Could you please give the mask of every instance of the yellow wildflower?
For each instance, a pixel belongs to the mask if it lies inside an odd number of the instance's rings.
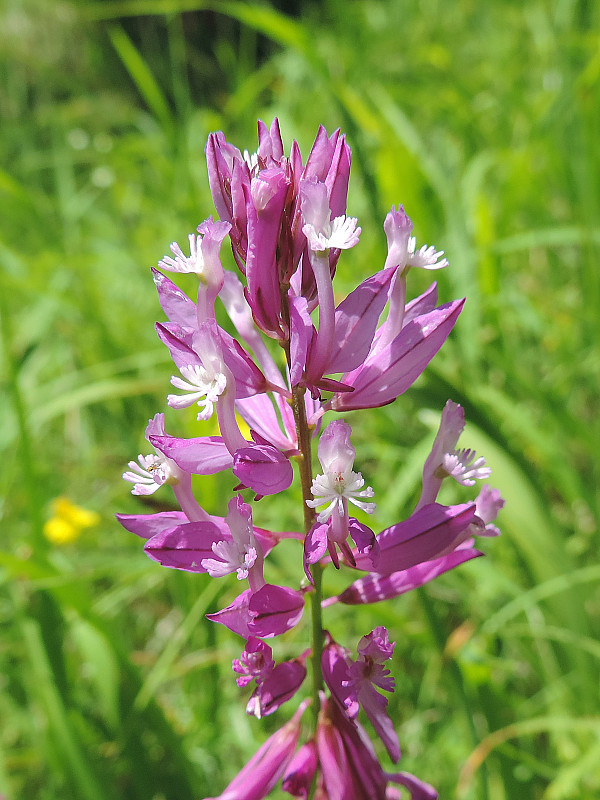
[[[67,497],[58,497],[53,500],[51,504],[52,517],[45,523],[43,531],[46,538],[54,544],[61,545],[66,544],[77,539],[84,528],[91,527],[99,523],[100,518],[97,513],[83,508],[74,504]]]

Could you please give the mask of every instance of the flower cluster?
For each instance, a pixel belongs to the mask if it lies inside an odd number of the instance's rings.
[[[436,502],[442,482],[448,477],[469,488],[491,472],[473,451],[455,449],[464,426],[463,408],[449,400],[442,413],[440,427],[423,469],[422,494],[411,517],[377,533],[350,514],[353,506],[368,515],[374,512],[373,490],[355,468],[350,425],[336,414],[390,404],[413,384],[446,340],[464,307],[464,298],[438,305],[435,282],[421,295],[407,302],[407,277],[411,268],[435,270],[448,266],[442,252],[425,245],[417,249],[411,221],[401,206],[391,209],[383,223],[388,249],[385,265],[336,305],[332,283],[342,250],[357,246],[362,230],[346,212],[351,153],[343,135],[320,128],[305,164],[296,141],[286,157],[276,119],[269,128],[258,122],[258,151],[243,154],[219,133],[209,135],[206,151],[210,189],[220,220],[206,219],[189,238],[189,256],[176,242],[152,273],[166,321],[155,325],[176,366],[167,405],[177,410],[197,404],[201,421],[216,415],[220,435],[184,439],[167,434],[162,413],[149,420],[145,436],[154,452],[140,455],[123,475],[136,495],[148,495],[169,484],[181,509],[146,515],[117,515],[124,528],[145,539],[145,553],[163,566],[220,577],[234,574],[244,587],[231,604],[208,617],[242,637],[246,645],[233,666],[239,687],[254,686],[246,712],[259,718],[271,714],[297,694],[312,662],[313,696],[302,701],[294,716],[269,739],[219,797],[223,800],[260,800],[279,782],[294,797],[389,800],[400,797],[399,784],[416,800],[438,797],[433,787],[405,772],[385,772],[357,715],[361,707],[394,763],[400,759],[400,745],[386,706],[395,683],[385,665],[395,650],[384,627],[378,627],[359,640],[356,659],[322,627],[322,610],[333,603],[364,604],[396,597],[479,555],[473,537],[498,534],[493,522],[503,503],[498,491],[485,486],[473,501],[447,507]],[[304,530],[274,533],[256,526],[250,501],[285,491],[293,482],[295,462],[302,490]],[[265,559],[283,537],[299,540],[307,581],[292,587],[267,583],[264,574]],[[196,502],[191,476],[212,474],[231,469],[238,483],[225,517],[211,515]],[[311,650],[277,664],[267,642],[298,625],[309,597],[314,634]],[[328,564],[339,570],[340,562],[361,574],[339,596],[323,598],[322,575]],[[165,273],[195,273],[199,279],[197,299],[190,299]],[[239,274],[223,269],[219,251],[228,236]],[[313,734],[300,744],[302,714],[312,703],[314,718]],[[310,449],[315,439],[321,472],[314,476]],[[274,350],[286,354],[283,371]]]

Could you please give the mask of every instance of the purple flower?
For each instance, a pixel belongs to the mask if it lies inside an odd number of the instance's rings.
[[[409,519],[385,529],[377,537],[380,550],[380,559],[375,570],[379,575],[387,575],[448,554],[454,550],[459,544],[470,536],[469,527],[473,522],[477,522],[475,503],[470,503],[447,507],[432,503],[415,512]],[[360,569],[371,570],[369,559],[358,552],[355,556],[356,566]]]
[[[300,747],[288,765],[283,776],[282,789],[300,800],[305,800],[307,799],[318,765],[318,758],[316,742],[312,739]],[[319,796],[315,794],[315,799]]]
[[[269,794],[285,771],[295,751],[299,738],[301,717],[309,702],[305,700],[297,710],[292,719],[268,739],[220,795],[214,798],[207,798],[203,800],[261,800]]]
[[[342,376],[342,382],[353,388],[352,392],[336,393],[326,406],[338,411],[377,407],[391,402],[411,386],[446,340],[464,306],[464,298],[439,307],[410,321],[391,342],[377,350],[372,349],[362,365]]]
[[[473,531],[473,535],[488,536],[499,536],[500,530],[493,524],[499,512],[505,506],[505,501],[501,496],[499,490],[484,485],[475,501],[476,509],[476,515],[485,526],[482,531],[480,526],[474,526]]]
[[[227,608],[206,616],[210,620],[221,624],[247,639],[251,636],[263,638],[271,638],[282,634],[293,628],[301,619],[304,608],[304,593],[290,588],[270,584],[266,584],[255,592],[247,590],[238,595]]]
[[[246,646],[239,659],[233,659],[233,671],[242,676],[236,679],[238,686],[242,687],[254,680],[257,686],[247,704],[246,713],[260,718],[273,713],[296,693],[306,676],[305,663],[309,650],[298,658],[277,664],[273,661],[271,647],[252,635],[247,641]]]
[[[470,545],[468,540],[447,555],[428,561],[423,562],[411,567],[384,575],[373,572],[355,581],[336,598],[331,598],[323,602],[325,606],[337,601],[351,605],[373,603],[393,598],[424,585],[444,573],[474,558],[484,555]]]
[[[287,457],[281,453],[278,449],[267,443],[248,444],[248,446],[237,449],[234,456],[233,473],[244,485],[250,488],[260,496],[275,494],[285,490],[291,485],[293,478],[293,469]]]
[[[348,718],[337,703],[330,700],[323,703],[317,728],[317,746],[321,775],[327,792],[322,796],[328,800],[385,800],[392,797],[388,784],[390,780],[399,783],[409,789],[413,800],[436,800],[437,794],[432,787],[407,773],[387,774],[382,768],[376,756],[372,745],[360,724]]]
[[[265,585],[263,574],[264,554],[254,535],[251,508],[238,496],[229,501],[229,512],[226,518],[226,522],[231,532],[231,540],[223,539],[212,543],[211,547],[212,551],[217,558],[204,558],[199,564],[213,577],[219,577],[236,572],[239,580],[248,579],[251,591],[256,592]]]
[[[273,338],[284,339],[287,333],[281,322],[281,296],[278,266],[277,262],[279,237],[288,188],[288,179],[284,169],[271,168],[262,170],[251,180],[250,189],[247,195],[248,245],[246,266],[247,286],[247,299],[252,309],[256,323],[267,335]]]
[[[239,687],[244,687],[253,680],[262,681],[273,670],[275,663],[272,658],[272,649],[265,643],[255,637],[251,636],[246,643],[246,645],[239,659],[234,659],[232,665],[233,671],[242,676],[235,681]]]
[[[383,667],[384,662],[391,658],[396,643],[390,643],[387,630],[381,625],[361,639],[358,645],[358,659],[349,668],[350,688],[356,692],[356,696],[386,748],[393,761],[397,762],[400,757],[400,749],[397,735],[386,711],[388,700],[376,690],[376,686],[388,692],[394,692],[395,683],[388,670]]]
[[[128,464],[130,470],[123,473],[123,479],[134,484],[131,494],[146,496],[152,494],[161,486],[165,484],[178,484],[181,477],[181,471],[176,464],[162,453],[155,450],[154,454],[145,455],[139,454],[137,463],[131,460]],[[164,414],[156,414],[153,419],[149,420],[145,433],[145,437],[149,442],[152,435],[164,435]]]
[[[377,759],[363,741],[356,725],[347,718],[334,702],[327,700],[322,708],[317,729],[317,744],[320,768],[327,792],[327,797],[331,800],[382,800],[385,796],[386,779]]]
[[[188,522],[186,515],[180,511],[170,511],[153,514],[115,514],[116,518],[125,529],[144,539],[148,539],[179,524]]]
[[[214,318],[215,314],[214,309],[215,300],[223,285],[224,273],[219,254],[223,239],[231,229],[231,225],[226,222],[214,222],[211,217],[197,227],[199,235],[189,234],[190,257],[186,257],[177,243],[172,243],[170,248],[175,258],[166,255],[159,263],[159,267],[169,271],[183,273],[196,273],[200,279],[197,306],[197,318],[199,323],[208,318]]]
[[[358,713],[358,705],[362,706],[393,760],[398,761],[400,757],[400,747],[393,725],[386,712],[388,700],[377,691],[375,686],[390,692],[394,691],[395,683],[388,670],[382,666],[392,655],[395,643],[390,644],[387,631],[384,627],[378,627],[360,640],[358,647],[358,659],[354,661],[347,650],[330,639],[323,650],[322,665],[323,677],[334,698],[350,719],[355,719]]]
[[[426,460],[423,471],[423,487],[421,496],[417,505],[417,510],[427,504],[435,502],[444,478],[451,476],[459,483],[466,486],[474,486],[476,479],[485,479],[491,474],[491,470],[485,466],[485,458],[476,458],[475,452],[471,450],[455,450],[459,438],[464,429],[464,411],[460,405],[448,400],[442,413],[440,424],[431,452]]]
[[[351,426],[340,420],[334,420],[326,428],[319,440],[318,455],[323,472],[312,481],[313,500],[307,500],[306,504],[313,509],[326,504],[325,509],[318,514],[317,519],[319,523],[324,523],[331,518],[331,531],[328,535],[330,540],[342,545],[349,534],[348,500],[367,513],[372,513],[375,509],[375,504],[361,499],[367,497],[372,497],[374,493],[370,486],[363,490],[364,480],[361,474],[352,470],[356,452],[350,442]]]

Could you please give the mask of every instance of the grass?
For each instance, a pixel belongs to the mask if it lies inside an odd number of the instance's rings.
[[[208,131],[220,129],[243,147],[255,142],[255,119],[279,115],[286,143],[295,137],[306,151],[319,123],[346,130],[355,155],[349,208],[363,226],[362,243],[341,262],[336,289],[342,294],[381,265],[386,254],[381,222],[392,203],[402,202],[415,222],[418,240],[444,247],[452,265],[440,278],[440,297],[469,297],[451,342],[416,387],[392,406],[352,418],[359,466],[375,488],[380,528],[405,516],[418,493],[420,467],[447,397],[465,405],[469,426],[463,442],[485,453],[508,503],[501,519],[502,537],[487,544],[488,556],[440,578],[423,591],[359,612],[333,606],[326,622],[349,645],[376,624],[386,624],[398,643],[393,662],[398,687],[391,704],[404,752],[402,765],[435,783],[443,797],[500,800],[515,797],[590,800],[598,796],[600,576],[597,564],[599,400],[599,124],[600,22],[596,6],[579,2],[490,3],[374,0],[340,2],[281,4],[160,0],[93,2],[6,0],[0,14],[7,41],[0,56],[1,330],[0,444],[3,482],[0,560],[0,716],[0,791],[10,797],[184,800],[217,792],[288,712],[260,723],[247,718],[227,664],[239,651],[234,637],[201,619],[233,596],[231,584],[160,569],[144,557],[138,540],[119,529],[112,514],[141,510],[119,478],[123,465],[139,451],[145,420],[165,406],[170,364],[151,327],[160,316],[148,268],[212,211],[202,152]],[[63,547],[49,543],[42,531],[52,500],[60,495],[101,515],[101,523]],[[221,513],[232,481],[214,478],[197,486],[207,509]],[[296,526],[297,509],[265,501],[261,525]],[[272,572],[294,580],[292,545],[273,561]],[[189,418],[171,414],[170,428],[188,436],[197,430]],[[304,631],[276,644],[279,657],[296,652]],[[332,591],[345,586],[342,576],[327,576]],[[410,287],[415,293],[427,284],[417,276]]]

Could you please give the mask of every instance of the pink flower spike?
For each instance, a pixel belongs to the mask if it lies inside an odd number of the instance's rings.
[[[220,795],[214,798],[204,798],[204,800],[261,800],[269,794],[285,771],[295,751],[299,738],[301,717],[310,701],[306,700],[302,703],[291,720],[268,739]]]

